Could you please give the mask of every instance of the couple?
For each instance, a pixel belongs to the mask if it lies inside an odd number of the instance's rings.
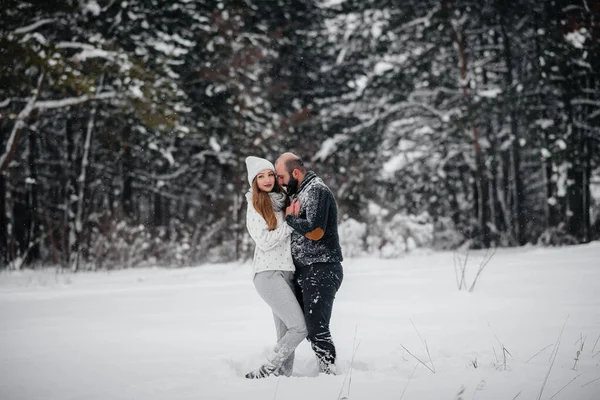
[[[266,362],[259,368],[246,374],[246,378],[263,378],[270,375],[281,376],[291,376],[293,367],[294,350],[307,337],[317,357],[320,373],[334,374],[336,354],[329,327],[334,298],[343,278],[342,257],[337,228],[337,206],[332,192],[314,172],[307,170],[299,157],[291,153],[284,153],[278,159],[275,166],[268,160],[252,156],[245,159],[251,188],[246,197],[248,201],[247,228],[256,245],[253,262],[254,284],[258,293],[273,311],[278,341],[273,350],[268,354]]]

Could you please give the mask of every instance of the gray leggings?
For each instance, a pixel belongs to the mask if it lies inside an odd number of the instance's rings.
[[[290,376],[293,370],[294,354],[295,348],[308,336],[303,312],[294,294],[293,271],[287,271],[273,270],[256,273],[253,280],[257,292],[272,309],[276,328],[278,342],[274,349],[267,357],[268,361],[273,364],[281,375]]]

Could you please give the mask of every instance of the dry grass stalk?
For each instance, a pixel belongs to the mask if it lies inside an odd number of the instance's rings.
[[[599,380],[600,380],[600,377],[597,378],[587,383],[582,385],[581,387],[584,387]]]
[[[425,348],[426,351],[429,358],[429,363],[430,361],[433,370],[435,371],[435,367],[432,360],[429,349],[427,343],[422,337],[420,334],[420,333],[413,322],[411,318],[410,321],[418,336],[422,343]]]
[[[465,256],[464,260],[457,251],[453,253],[454,261],[455,274],[457,286],[459,291],[466,288],[465,278],[466,268],[469,256],[469,249],[467,248],[465,252]]]
[[[534,358],[544,351],[548,348],[552,346],[554,344],[551,344],[545,347],[528,359],[525,363],[526,364]]]
[[[458,290],[467,290],[466,275],[466,270],[469,257],[469,250],[467,247],[464,258],[456,250],[453,254],[455,277]],[[487,249],[479,265],[479,267],[473,280],[468,289],[469,292],[473,292],[476,284],[481,274],[487,265],[491,260],[495,254],[497,249],[496,247],[489,249]]]
[[[537,398],[537,400],[541,400],[542,394],[550,374],[556,358],[564,330],[565,327],[569,318],[569,316],[568,315],[560,332],[559,336],[555,344],[555,348],[553,351],[553,357],[548,371],[546,375],[539,394]]]
[[[400,400],[402,400],[403,397],[410,382],[419,364],[417,363],[414,368],[410,375],[408,380],[406,384],[400,397]]]
[[[553,399],[556,396],[564,389],[575,380],[583,374],[584,373],[581,373],[578,375],[570,381],[565,385],[562,388],[549,398],[549,400]]]
[[[596,340],[591,352],[594,353],[595,350],[598,343],[600,339],[600,334],[599,334],[597,339]]]
[[[493,334],[499,345],[502,350],[503,358],[503,362],[495,368],[497,369],[501,369],[506,370],[510,368],[507,365],[507,354],[512,357],[512,355],[507,349],[505,346],[499,339],[488,321],[488,325],[492,331]],[[493,349],[497,362],[499,361],[495,351],[495,349]]]
[[[581,343],[580,348],[577,350],[576,355],[574,359],[574,364],[572,369],[575,370],[576,370],[580,355],[583,350],[586,338],[587,338],[587,335],[585,336],[584,337],[582,333],[580,337],[580,339],[575,343],[579,342]]]
[[[277,381],[274,395],[273,400],[276,400],[277,394],[278,389],[280,381],[280,377],[278,377]]]
[[[357,330],[358,326],[355,327],[355,332],[353,346],[353,352],[351,360],[350,367],[345,376],[338,396],[338,400],[345,400],[349,399],[351,383],[351,377],[353,368],[353,364],[356,353],[360,344],[360,342],[356,345]],[[348,384],[347,395],[343,397],[342,396],[343,391],[345,384],[348,379]]]
[[[428,369],[433,373],[435,373],[435,370],[430,367],[406,348],[404,345],[400,344],[401,347],[409,354],[414,358]]]
[[[491,260],[495,254],[497,249],[495,246],[493,249],[488,249],[486,252],[477,272],[475,277],[469,289],[469,292],[473,292],[474,288],[479,277],[487,265]]]

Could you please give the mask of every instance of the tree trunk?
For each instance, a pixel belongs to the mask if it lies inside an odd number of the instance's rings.
[[[6,207],[5,204],[6,200],[5,195],[5,181],[4,174],[0,173],[0,265],[6,266],[8,262],[7,231]]]
[[[551,157],[547,157],[544,161],[545,176],[546,182],[546,229],[556,227],[560,222],[560,214],[558,210],[558,200],[556,197],[555,184],[552,180],[554,163]],[[550,148],[551,141],[550,140],[550,132],[544,131],[545,148]]]
[[[520,169],[521,160],[520,153],[520,133],[518,127],[517,114],[515,105],[516,103],[513,76],[513,59],[511,47],[511,40],[508,34],[507,29],[506,13],[509,5],[504,1],[500,1],[497,7],[499,14],[499,23],[501,30],[503,46],[503,54],[506,65],[505,82],[505,88],[509,95],[505,97],[507,110],[509,110],[510,130],[513,140],[510,149],[510,167],[511,177],[512,211],[513,229],[513,234],[516,240],[519,245],[524,245],[526,241],[524,233],[525,227],[525,216],[523,211],[524,195],[522,179]]]
[[[133,202],[133,193],[131,168],[133,164],[132,159],[130,142],[131,138],[131,131],[129,127],[126,127],[122,133],[121,146],[123,152],[121,164],[121,171],[120,171],[122,180],[121,197],[121,202],[125,216],[129,220],[133,219],[134,215]]]
[[[70,267],[73,272],[79,271],[81,254],[81,244],[83,229],[83,215],[85,200],[87,170],[89,162],[91,143],[97,109],[97,103],[93,104],[87,126],[85,139],[84,143],[80,174],[77,180],[78,182],[78,186],[77,205],[75,219],[75,228],[74,243],[72,243],[71,250]],[[99,86],[101,92],[102,82],[102,77],[98,86]]]
[[[476,148],[476,164],[474,174],[475,178],[476,188],[479,194],[477,203],[476,204],[478,211],[478,218],[482,243],[484,248],[489,248],[491,243],[489,224],[490,220],[489,204],[490,200],[488,189],[489,190],[483,157],[481,150]]]
[[[474,180],[475,196],[474,213],[477,217],[483,247],[487,248],[490,247],[489,222],[489,195],[484,156],[481,150],[477,126],[473,123],[472,128],[475,163],[473,172]],[[463,82],[463,97],[467,104],[469,99],[467,89],[466,77],[467,75],[467,62],[464,42],[451,20],[448,21],[452,38],[457,45],[461,67],[460,72],[461,81]],[[452,14],[450,9],[449,0],[442,0],[443,6],[446,10],[449,19]]]
[[[573,126],[572,140],[570,142],[569,156],[570,160],[570,167],[568,173],[568,207],[569,211],[567,215],[568,220],[567,229],[570,234],[580,240],[585,241],[589,241],[590,225],[590,193],[589,186],[591,170],[588,145],[588,141],[582,129]]]
[[[34,261],[39,259],[39,239],[41,234],[40,225],[41,219],[37,217],[41,215],[38,206],[38,190],[40,183],[38,177],[36,165],[36,160],[38,157],[37,142],[36,144],[37,135],[34,130],[30,130],[29,135],[29,158],[28,162],[29,166],[31,182],[28,189],[28,198],[30,221],[27,239],[27,244],[29,252],[29,261]]]
[[[565,83],[563,90],[563,99],[567,121],[567,137],[566,139],[567,147],[566,151],[568,164],[567,181],[567,212],[566,216],[567,220],[567,232],[574,237],[581,240],[584,238],[584,233],[586,224],[584,220],[586,213],[584,210],[584,191],[588,189],[584,187],[584,177],[585,171],[584,160],[585,156],[584,133],[582,129],[575,126],[575,119],[574,110],[572,102],[574,95],[572,86]]]
[[[72,215],[74,215],[72,208],[72,199],[75,195],[77,183],[72,172],[75,161],[75,147],[74,145],[75,137],[73,122],[68,116],[65,121],[65,130],[64,147],[65,149],[63,161],[64,187],[64,203],[63,210],[64,208],[63,225],[61,243],[63,251],[63,267],[68,269],[71,256],[71,246],[74,241],[74,227]]]
[[[591,216],[590,212],[591,202],[591,194],[590,185],[592,173],[591,160],[591,154],[590,150],[591,144],[591,139],[586,137],[583,144],[582,166],[583,182],[583,194],[582,205],[583,211],[582,216],[583,228],[582,237],[585,242],[591,241]]]
[[[5,223],[6,245],[6,253],[7,265],[11,265],[15,258],[14,225],[14,208],[10,169],[7,169],[4,173],[4,180],[5,184],[4,189],[4,202],[5,206],[4,210],[5,212],[4,217]]]

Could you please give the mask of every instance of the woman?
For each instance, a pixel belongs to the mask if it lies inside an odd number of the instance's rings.
[[[306,338],[307,331],[303,313],[293,291],[293,276],[295,268],[292,260],[290,239],[292,230],[286,223],[284,214],[288,201],[287,197],[275,177],[275,169],[272,163],[262,158],[250,156],[246,158],[246,163],[251,190],[245,195],[248,201],[247,218],[247,228],[256,245],[252,266],[254,274],[253,282],[258,293],[271,308],[273,312],[278,341],[272,352],[268,355],[265,363],[259,368],[246,374],[246,378],[261,378],[271,375],[281,375],[290,376],[293,368],[294,352],[299,343]]]

